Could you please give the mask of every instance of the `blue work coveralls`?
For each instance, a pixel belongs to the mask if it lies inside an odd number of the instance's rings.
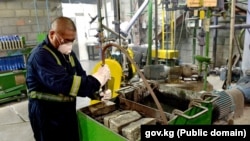
[[[29,98],[29,102],[28,107],[29,117],[31,125],[36,141],[79,141],[79,137],[78,124],[76,112],[76,96],[80,96],[83,97],[87,96],[91,97],[95,92],[99,90],[100,86],[99,81],[92,76],[86,74],[77,58],[73,51],[70,54],[70,56],[61,54],[57,49],[52,46],[47,36],[44,41],[32,50],[28,58],[27,63],[27,69],[26,82],[28,90],[28,93],[34,92],[50,94],[57,96],[59,94],[74,99],[70,101],[57,101],[49,100],[38,98]],[[73,67],[69,60],[73,59],[74,63]],[[45,47],[49,48],[46,51]],[[59,59],[60,65],[57,59]],[[55,54],[57,56],[56,60]]]

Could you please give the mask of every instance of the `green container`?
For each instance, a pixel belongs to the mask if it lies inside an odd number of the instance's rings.
[[[128,140],[124,137],[115,132],[110,129],[92,118],[86,114],[84,113],[80,110],[78,110],[77,113],[79,124],[80,140],[83,141],[126,141]]]
[[[11,100],[18,99],[21,94],[26,93],[26,87],[25,80],[26,70],[21,70],[19,71],[8,72],[0,73],[0,103],[6,102]]]
[[[167,124],[172,125],[211,125],[212,113],[213,106],[212,103],[219,97],[211,95],[208,95],[205,99],[205,100],[197,102],[192,105],[185,111],[184,112],[176,110],[176,114],[172,116],[174,117],[170,119]],[[83,112],[83,108],[81,111],[81,109],[77,111],[77,115],[79,123],[80,135],[80,140],[83,141],[125,141],[129,139],[127,139],[121,135],[115,132],[110,129]]]
[[[192,106],[185,111],[184,112],[176,110],[176,111],[173,113],[177,115],[169,121],[168,124],[173,125],[210,125],[212,124],[212,120],[213,102],[220,97],[213,95],[207,95],[206,99]]]

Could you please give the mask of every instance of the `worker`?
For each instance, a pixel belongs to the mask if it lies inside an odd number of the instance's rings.
[[[106,65],[101,66],[96,72],[90,75],[87,75],[85,70],[82,68],[80,63],[72,49],[73,42],[75,41],[76,35],[76,28],[74,22],[69,18],[61,16],[52,21],[51,27],[46,38],[30,52],[27,62],[27,67],[26,82],[28,90],[29,100],[28,107],[29,117],[35,140],[38,141],[80,141],[79,137],[78,124],[76,110],[76,96],[87,97],[92,97],[94,93],[98,92],[105,84],[109,80],[111,75],[109,67]],[[106,100],[111,98],[111,91],[109,90],[101,93],[103,97],[102,100]]]

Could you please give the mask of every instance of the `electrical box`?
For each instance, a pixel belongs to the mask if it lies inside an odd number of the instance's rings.
[[[217,5],[217,0],[188,0],[187,3],[187,7],[203,7],[201,6],[206,7],[216,7]]]

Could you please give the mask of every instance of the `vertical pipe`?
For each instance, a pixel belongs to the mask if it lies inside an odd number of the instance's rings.
[[[195,24],[193,32],[193,57],[192,55],[193,64],[195,64],[195,60],[196,50],[196,45],[197,35],[196,37],[197,32],[195,31],[197,31],[196,27],[197,23],[197,20],[195,20]]]
[[[97,10],[98,18],[98,34],[99,42],[100,52],[103,52],[102,51],[102,39],[103,35],[102,22],[101,7],[101,0],[98,0],[97,6],[98,8],[97,7],[98,11]],[[103,54],[100,53],[100,57],[102,58],[101,54],[102,55]]]
[[[143,38],[145,34],[143,29],[142,26],[143,18],[142,17],[144,16],[140,16],[140,14],[136,17],[138,17],[138,21],[139,33],[139,44],[144,44],[144,40],[141,38]],[[142,7],[145,6],[145,9],[147,5],[145,5],[145,0],[143,3],[143,0],[138,0],[138,10],[136,12],[137,14],[139,10],[140,12],[140,8],[142,11]],[[130,21],[132,21],[132,19],[136,19],[135,16],[136,18],[135,13],[134,15]],[[150,0],[146,0],[148,1]]]
[[[130,19],[131,19],[133,15],[131,14],[134,12],[133,10],[133,6],[132,2],[133,4],[132,0],[130,0]],[[130,33],[131,39],[128,43],[134,43],[134,36],[132,32]]]
[[[209,57],[209,37],[210,33],[209,30],[209,26],[211,14],[211,12],[209,8],[206,13],[206,18],[205,29],[206,35],[205,33],[206,42],[205,46],[206,44],[206,49],[205,56],[208,57]],[[203,90],[205,90],[206,92],[207,88],[207,82],[208,66],[208,62],[205,62],[205,66],[204,79],[204,83]]]
[[[214,69],[216,65],[216,59],[217,45],[217,37],[218,29],[216,28],[213,33],[213,58],[214,62],[213,67]],[[217,26],[218,24],[218,17],[216,16],[214,16],[214,25]]]
[[[244,44],[242,44],[243,46],[243,51],[242,62],[242,66],[243,76],[247,76],[246,71],[247,70],[250,68],[250,55],[249,57],[250,51],[250,30],[246,29],[245,32],[242,33],[245,34],[244,37],[245,35],[244,40]],[[250,12],[247,12],[246,24],[250,24]],[[247,11],[249,11],[250,9],[250,1],[248,1]],[[240,40],[241,38],[243,36],[240,36]]]
[[[229,51],[228,64],[228,68],[227,79],[226,88],[228,88],[231,84],[232,67],[232,62],[233,46],[234,32],[235,16],[235,0],[232,0],[231,3],[231,13],[230,28],[230,36],[229,43],[230,41],[229,46]]]
[[[120,30],[118,24],[120,23],[117,23],[118,19],[117,13],[118,15],[117,4],[117,0],[113,0],[114,10],[114,14],[115,28],[115,32],[117,32],[118,34],[119,30]]]
[[[49,6],[49,2],[50,1],[46,0],[46,6],[47,14],[46,12],[47,16],[48,29],[50,29],[50,22],[51,24],[50,19],[50,15]]]
[[[120,32],[121,34],[120,25],[120,0],[117,0],[117,6],[118,20],[118,24],[119,32],[118,30],[119,36],[119,44],[121,47],[121,43]]]
[[[155,0],[155,19],[154,17],[155,21],[155,60],[154,64],[158,64],[158,0]]]
[[[162,35],[162,40],[161,49],[165,49],[165,38],[164,34],[165,36],[165,30],[164,32],[165,28],[165,26],[164,28],[165,24],[164,19],[165,21],[164,17],[165,19],[165,11],[163,7],[165,6],[162,4],[162,30],[161,28],[162,32],[161,31]]]
[[[209,25],[210,21],[211,13],[210,9],[208,9],[206,15],[206,25],[209,26],[205,28],[207,28],[206,31],[205,37],[206,39],[206,49],[205,56],[208,57],[209,57],[209,38],[210,40],[209,35],[210,37]]]
[[[196,21],[195,24],[193,34],[193,64],[195,64],[195,60],[196,48]]]
[[[147,64],[150,65],[152,64],[152,53],[151,55],[152,49],[152,0],[149,0],[148,9],[148,57]]]
[[[171,35],[168,33],[171,33],[171,27],[170,29],[171,23],[171,17],[170,19],[171,15],[171,12],[168,12],[167,9],[169,9],[169,4],[166,0],[165,3],[166,4],[162,3],[164,4],[163,6],[165,9],[164,13],[164,17],[162,18],[164,18],[163,23],[164,23],[163,25],[165,29],[163,30],[165,30],[164,33],[164,49],[169,49],[169,46],[171,46],[171,41],[170,43]],[[168,21],[169,23],[167,24],[166,22]]]
[[[174,16],[174,11],[171,11],[170,15],[171,13],[170,17],[171,15],[170,22],[170,49],[173,50],[174,48],[174,19],[175,21]]]
[[[108,19],[107,8],[107,4],[106,0],[104,0],[104,6],[106,19],[106,26],[109,27]]]
[[[34,0],[34,5],[35,11],[36,21],[36,25],[37,23],[39,33],[41,33],[41,30],[38,18],[37,6],[37,2],[38,1]]]
[[[130,0],[130,11],[131,15],[130,13],[130,18],[132,18],[132,14],[133,10],[132,5],[132,0]]]
[[[176,24],[175,19],[176,21],[175,17],[176,15],[174,14],[176,14],[175,10],[171,10],[171,32],[170,30],[171,34],[171,45],[170,49],[173,50],[175,49],[175,32]],[[174,8],[174,5],[172,1],[171,6],[171,8]]]

